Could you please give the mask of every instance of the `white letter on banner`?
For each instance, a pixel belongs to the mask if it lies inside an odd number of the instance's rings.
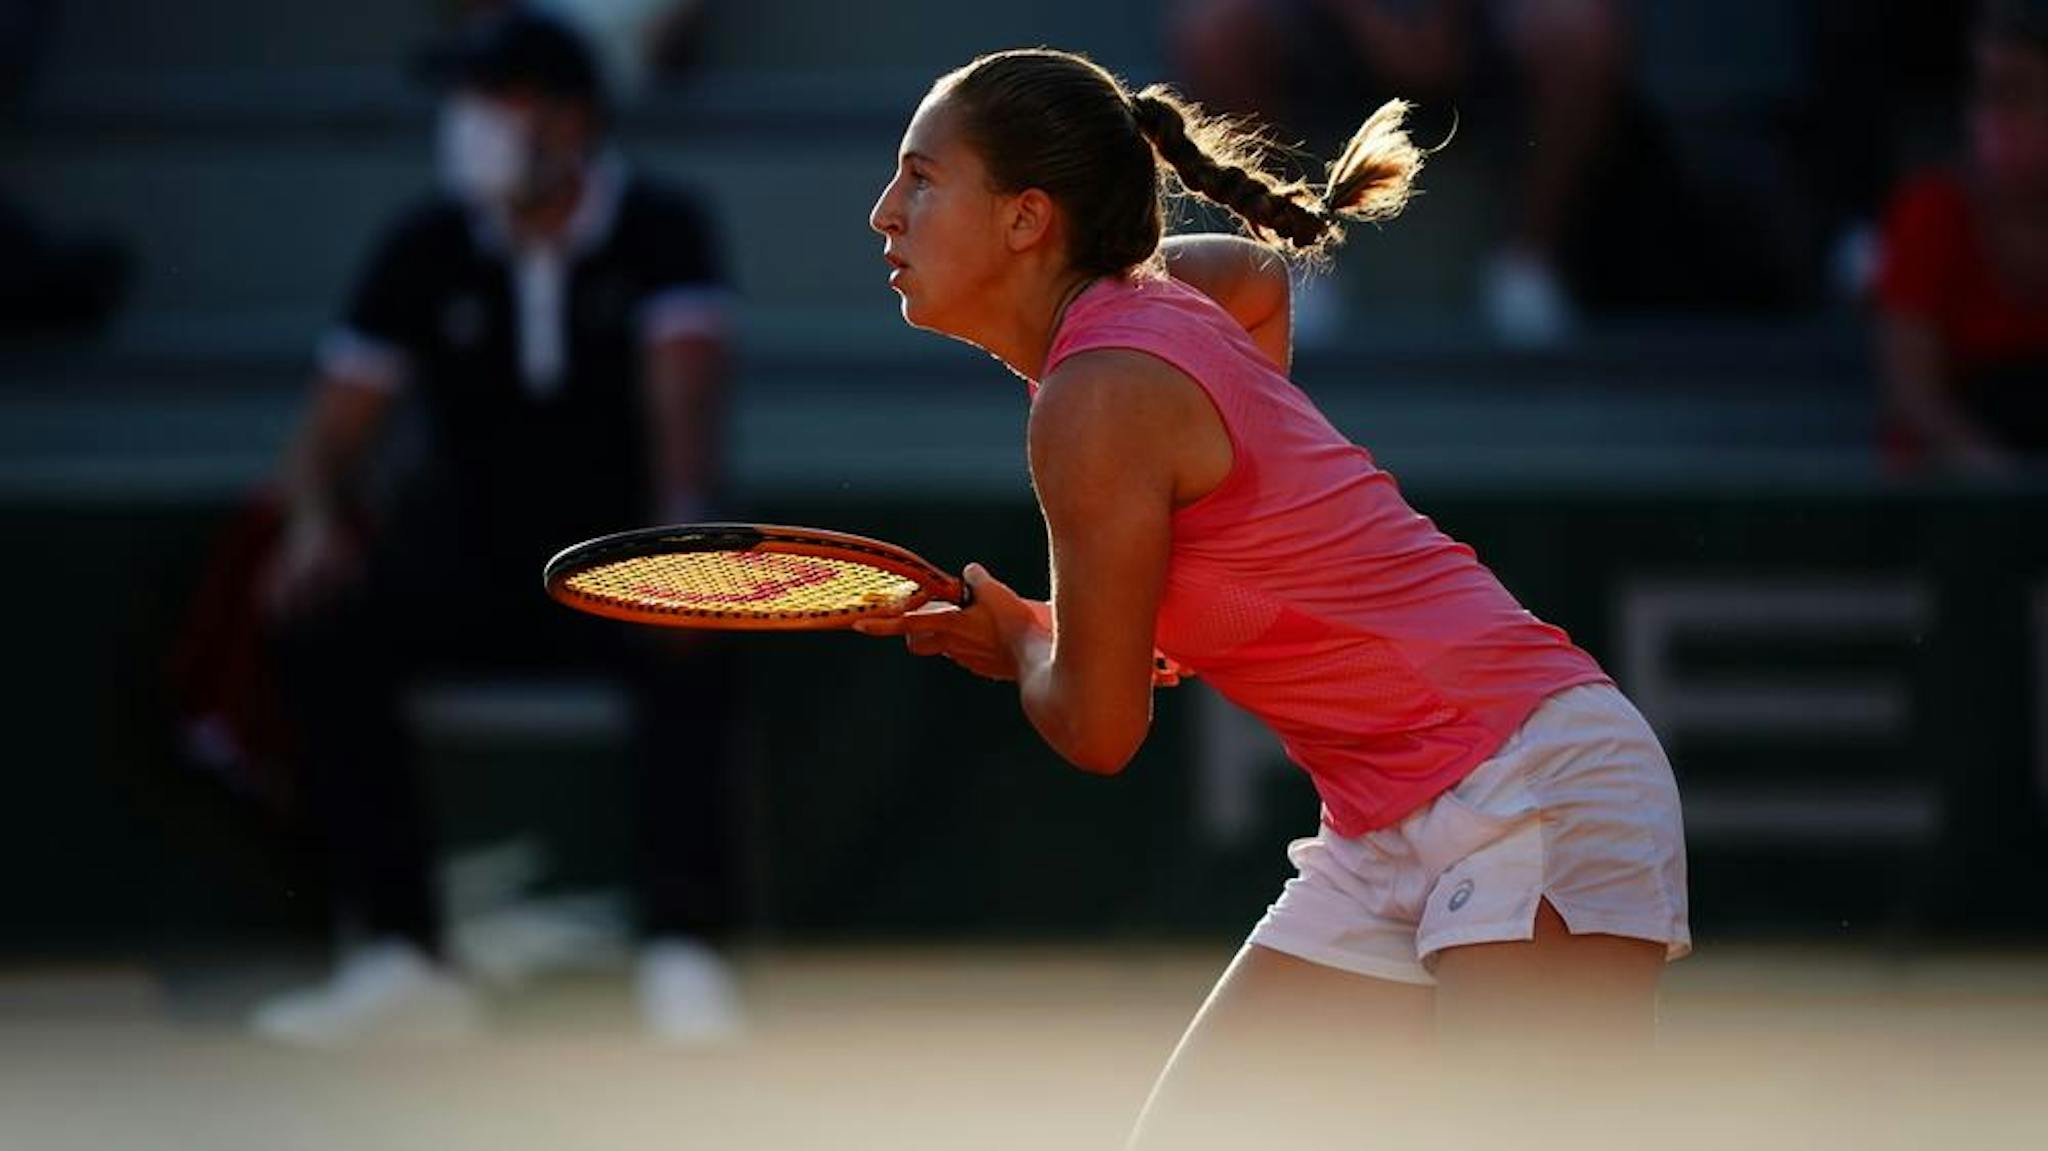
[[[1834,735],[1872,741],[1902,737],[1910,721],[1910,686],[1901,669],[1862,675],[1839,673],[1795,679],[1748,671],[1685,677],[1674,664],[1682,636],[1863,640],[1887,636],[1909,639],[1925,631],[1933,614],[1926,592],[1914,582],[1817,577],[1801,579],[1637,580],[1625,586],[1619,601],[1620,680],[1671,751],[1689,735],[1788,736]],[[1939,796],[1931,785],[1800,786],[1793,781],[1767,790],[1695,785],[1684,788],[1682,799],[1689,834],[1703,838],[1758,841],[1924,841],[1936,832]]]

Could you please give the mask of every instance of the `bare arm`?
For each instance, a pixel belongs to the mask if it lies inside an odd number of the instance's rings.
[[[394,403],[393,391],[385,387],[331,375],[322,377],[315,385],[313,403],[288,449],[282,468],[281,492],[289,512],[295,516],[333,516],[342,494],[384,423]]]
[[[1163,245],[1168,273],[1216,301],[1245,329],[1265,354],[1285,372],[1291,365],[1291,291],[1286,262],[1268,247],[1242,237],[1219,234],[1172,236]]]
[[[316,384],[313,404],[288,449],[282,465],[279,486],[286,517],[284,537],[263,579],[262,593],[265,604],[275,614],[292,614],[313,605],[355,574],[359,559],[339,520],[343,494],[394,407],[394,392],[382,384],[327,374]]]
[[[1924,322],[1893,315],[1880,321],[1879,358],[1889,404],[1940,461],[1973,470],[1997,470],[2006,464],[2006,455],[1993,438],[1952,400],[1951,368],[1937,332]]]
[[[728,353],[723,339],[708,334],[661,338],[648,346],[644,366],[655,508],[665,520],[699,519],[723,474],[723,432],[726,409]]]
[[[1185,479],[1184,445],[1202,436],[1200,420],[1215,418],[1197,384],[1159,360],[1126,350],[1099,350],[1072,356],[1044,381],[1030,421],[1030,458],[1051,549],[1053,592],[1050,616],[973,564],[966,573],[976,597],[971,608],[941,607],[855,625],[869,635],[902,636],[915,655],[942,655],[986,677],[1017,681],[1023,711],[1048,744],[1076,767],[1098,774],[1115,774],[1127,764],[1150,730],[1154,632],[1170,552],[1172,511]]]
[[[1190,402],[1202,402],[1194,385],[1164,363],[1133,352],[1108,351],[1075,356],[1047,378],[1030,417],[1029,443],[1032,474],[1047,527],[1052,568],[1053,638],[1019,651],[1019,691],[1026,715],[1057,752],[1082,769],[1108,774],[1121,770],[1142,743],[1150,725],[1155,626],[1171,547],[1171,523]]]

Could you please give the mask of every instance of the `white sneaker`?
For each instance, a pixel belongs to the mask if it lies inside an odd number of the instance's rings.
[[[695,940],[672,938],[653,941],[645,948],[639,961],[638,996],[645,1027],[657,1039],[678,1044],[707,1044],[736,1039],[744,1030],[743,1010],[730,968],[713,950]]]
[[[1523,349],[1550,347],[1570,336],[1578,323],[1574,307],[1555,271],[1547,261],[1522,251],[1508,250],[1496,256],[1486,269],[1482,290],[1482,308],[1496,336],[1510,346]]]
[[[262,1038],[302,1046],[333,1047],[359,1043],[446,1043],[470,1037],[481,1028],[481,1010],[471,990],[409,943],[388,941],[368,945],[347,956],[327,983],[274,998],[260,1006],[249,1021],[253,1031]]]

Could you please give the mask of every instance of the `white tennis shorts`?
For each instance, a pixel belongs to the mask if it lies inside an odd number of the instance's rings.
[[[1671,960],[1690,952],[1682,817],[1672,770],[1651,728],[1618,689],[1601,683],[1568,689],[1546,700],[1496,753],[1455,786],[1394,826],[1346,839],[1324,824],[1317,836],[1292,842],[1288,855],[1299,871],[1250,934],[1249,942],[1352,973],[1409,983],[1432,984],[1433,958],[1446,947],[1532,938],[1539,900],[1548,899],[1573,934],[1609,934],[1664,943]]]

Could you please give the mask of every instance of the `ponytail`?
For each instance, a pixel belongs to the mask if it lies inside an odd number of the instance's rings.
[[[1260,240],[1283,245],[1300,255],[1319,255],[1343,242],[1345,220],[1382,221],[1398,215],[1409,199],[1425,153],[1411,141],[1403,123],[1411,106],[1402,100],[1390,100],[1366,119],[1331,166],[1321,191],[1302,181],[1284,182],[1266,169],[1263,143],[1257,135],[1223,119],[1208,117],[1161,86],[1152,86],[1131,98],[1132,115],[1140,130],[1185,189],[1230,211]]]

